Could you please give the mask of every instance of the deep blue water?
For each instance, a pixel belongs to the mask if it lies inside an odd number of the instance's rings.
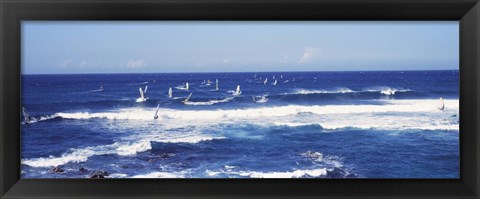
[[[459,172],[459,103],[459,71],[393,71],[389,72],[286,72],[242,73],[114,74],[69,75],[22,75],[22,103],[34,120],[28,124],[22,123],[22,178],[85,178],[94,170],[107,170],[112,178],[147,177],[225,178],[265,177],[372,178],[459,178]],[[146,102],[138,102],[140,88],[144,89],[147,85]],[[65,172],[57,173],[50,171],[56,166],[60,166]],[[440,97],[444,98],[445,110],[439,110]],[[238,84],[241,89],[241,95],[233,95]],[[182,88],[186,82],[190,83],[188,92]],[[191,98],[186,104],[182,102],[191,92]],[[169,86],[173,91],[173,98],[168,97]],[[219,90],[215,89],[215,79],[219,80]],[[158,119],[153,119],[158,104]],[[87,172],[80,172],[79,168],[85,168]],[[206,80],[211,80],[211,85],[206,85]],[[258,101],[265,96],[264,102]]]

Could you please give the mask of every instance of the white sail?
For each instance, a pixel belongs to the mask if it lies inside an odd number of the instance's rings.
[[[209,78],[206,84],[208,86],[212,85],[211,84],[211,80],[210,82]]]
[[[216,79],[216,90],[219,90],[218,81],[218,79]]]
[[[255,74],[254,77],[255,79],[257,76],[257,74]]]
[[[279,76],[283,79],[283,75]]]
[[[144,91],[141,89],[143,88],[139,88],[140,98],[144,98]]]
[[[268,83],[268,79],[267,77],[264,81],[264,84],[267,84]]]
[[[154,117],[154,119],[157,119],[158,117],[158,112],[160,108],[160,104],[158,104],[157,107]]]
[[[144,102],[148,99],[146,97],[145,99],[144,92],[140,86],[139,90],[140,96],[136,101],[137,102]],[[147,90],[147,87],[146,88]]]
[[[31,116],[29,115],[25,108],[26,107],[22,107],[23,117],[24,115],[24,121],[26,124],[30,123]]]
[[[275,79],[275,75],[273,75],[272,79]]]
[[[277,81],[276,79],[272,85],[277,85]]]
[[[441,96],[438,108],[440,110],[444,110],[445,108],[445,106],[443,98]]]
[[[171,86],[168,91],[168,95],[171,99],[173,96],[173,92]]]
[[[190,93],[185,99],[183,102],[185,104],[188,102],[191,97],[193,93]]]
[[[233,95],[237,96],[241,94],[240,86],[238,84],[235,92]]]
[[[145,86],[144,93],[147,93],[148,86],[149,85]]]
[[[189,86],[188,81],[185,85],[185,89],[188,91],[189,90]]]

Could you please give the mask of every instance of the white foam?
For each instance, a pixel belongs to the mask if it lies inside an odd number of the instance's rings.
[[[452,118],[451,115],[458,115],[459,107],[459,100],[445,100],[446,111],[439,111],[436,106],[438,100],[378,100],[379,105],[347,105],[305,106],[296,105],[284,106],[241,109],[192,110],[160,109],[159,121],[153,121],[152,116],[154,112],[154,108],[139,108],[119,109],[114,112],[92,113],[81,112],[79,113],[59,113],[55,115],[68,119],[81,119],[102,118],[116,120],[133,121],[126,124],[130,127],[136,126],[135,120],[142,120],[155,123],[161,123],[164,128],[181,128],[189,125],[203,127],[225,123],[248,123],[262,125],[283,125],[295,127],[295,126],[318,125],[326,129],[354,128],[367,129],[418,129],[435,130],[439,129],[448,130],[458,130],[458,117]],[[262,121],[257,119],[262,117]]]
[[[126,128],[145,128],[147,132],[153,129],[146,124],[156,125],[155,130],[160,124],[164,129],[173,128],[182,128],[186,126],[196,126],[203,128],[214,125],[233,123],[247,123],[265,126],[271,125],[297,127],[301,126],[318,125],[325,129],[355,128],[364,129],[414,129],[437,130],[459,130],[458,117],[451,117],[459,114],[459,100],[445,100],[445,111],[440,111],[437,107],[438,99],[430,100],[376,100],[378,104],[364,105],[326,105],[304,106],[296,105],[269,107],[238,109],[191,110],[160,109],[158,121],[151,118],[156,108],[126,108],[108,112],[90,113],[86,112],[66,113],[58,113],[44,118],[45,120],[50,118],[61,117],[65,119],[92,119],[97,118],[123,121],[115,122],[116,126],[124,123]],[[147,124],[134,122],[142,120]]]
[[[61,117],[67,119],[84,119],[101,118],[115,120],[119,120],[106,127],[115,129],[111,132],[125,132],[132,128],[137,130],[111,145],[74,149],[56,157],[48,157],[29,159],[22,159],[22,164],[34,167],[51,167],[71,163],[86,162],[90,156],[108,154],[115,154],[127,156],[152,149],[151,142],[179,143],[196,143],[216,139],[226,139],[222,134],[212,135],[201,133],[206,132],[210,129],[219,129],[223,125],[236,125],[249,124],[268,127],[283,126],[297,127],[301,126],[314,125],[327,129],[355,128],[364,129],[384,129],[388,130],[395,129],[450,130],[459,131],[458,117],[452,115],[459,115],[459,100],[445,100],[445,111],[437,110],[438,99],[430,100],[377,100],[378,105],[337,105],[315,106],[303,106],[297,105],[239,109],[189,110],[162,109],[159,120],[151,119],[156,108],[132,108],[120,109],[110,112],[90,113],[86,112],[68,113],[58,113],[51,116],[44,116],[43,121],[50,118]],[[250,175],[257,176],[262,174],[257,172]],[[271,175],[295,175],[277,173]],[[323,157],[322,161],[328,161]]]
[[[147,101],[148,98],[140,97],[141,98],[137,98],[136,101],[138,103]]]
[[[312,161],[318,162],[338,168],[342,167],[343,165],[337,156],[324,156],[322,153],[318,152],[311,151],[307,151],[307,152],[300,154],[303,156],[309,158],[314,160]]]
[[[88,157],[95,155],[99,155],[107,153],[105,152],[101,153],[103,152],[97,147],[89,147],[81,149],[77,149],[72,152],[63,154],[62,156],[58,157],[52,157],[54,156],[38,158],[30,159],[23,159],[22,158],[21,163],[32,167],[53,167],[63,165],[69,163],[78,163],[87,161]]]
[[[119,173],[113,173],[115,174],[110,174],[106,177],[109,178],[125,178],[129,176],[127,174]]]
[[[205,173],[206,171],[207,175],[212,176],[216,176],[222,173],[221,171],[216,171],[206,170]]]
[[[196,110],[186,110],[164,109],[159,109],[164,118],[198,120],[208,120],[228,118],[238,118],[279,117],[291,115],[295,115],[301,113],[310,113],[322,115],[337,114],[383,113],[394,112],[410,113],[421,112],[427,113],[438,112],[436,105],[439,100],[385,100],[383,105],[328,105],[322,106],[318,105],[312,106],[290,105],[286,106],[268,107],[241,109]],[[55,115],[68,119],[82,119],[101,118],[112,119],[135,120],[152,120],[152,115],[155,111],[155,108],[142,109],[140,108],[127,108],[112,112],[90,113],[86,112],[68,113],[58,113]],[[446,109],[458,110],[459,105],[457,100],[445,100],[445,105]]]
[[[150,141],[146,140],[142,140],[142,141],[133,144],[127,145],[122,145],[118,144],[117,142],[117,145],[120,145],[116,150],[118,155],[127,156],[129,156],[137,154],[137,153],[146,151],[152,149],[152,147]]]
[[[215,137],[206,135],[196,135],[192,133],[183,135],[173,134],[159,134],[153,133],[149,134],[143,135],[140,140],[138,136],[134,135],[124,139],[131,139],[132,141],[117,142],[110,145],[106,145],[74,149],[70,152],[67,152],[58,157],[52,157],[54,156],[47,157],[28,159],[22,159],[21,163],[33,167],[53,167],[70,163],[76,163],[85,162],[92,156],[98,155],[113,154],[124,156],[131,156],[141,152],[144,152],[152,149],[151,142],[176,143],[190,143],[194,144],[199,142],[217,139],[226,139],[219,136]]]
[[[338,88],[330,90],[319,90],[301,89],[295,90],[297,91],[292,94],[300,94],[304,95],[315,94],[343,94],[347,93],[368,92],[377,92],[386,95],[395,95],[395,93],[399,92],[403,92],[412,91],[409,89],[397,88],[393,88],[384,86],[380,86],[378,87],[373,87],[364,89],[360,91],[350,90],[352,89],[346,88]]]
[[[179,90],[184,90],[188,91],[189,89],[189,85],[194,85],[194,83],[186,83],[188,84],[184,84],[176,86],[175,88]]]
[[[188,101],[184,103],[187,105],[211,105],[219,103],[223,103],[231,101],[231,100],[235,98],[232,97],[228,97],[220,100],[212,100],[204,102],[196,102]]]
[[[256,103],[264,103],[268,102],[269,99],[268,98],[267,99],[268,95],[264,95],[260,96],[254,96],[253,99]],[[258,100],[256,99],[259,98]]]
[[[393,88],[382,86],[378,87],[373,87],[365,89],[362,91],[369,92],[380,92],[381,94],[388,95],[395,95],[395,93],[399,92],[403,92],[412,91],[408,89],[398,88]]]
[[[329,90],[315,90],[301,89],[295,90],[297,91],[293,94],[300,94],[304,95],[315,94],[332,94],[339,93],[343,94],[347,93],[351,93],[356,92],[348,88],[335,88],[337,89]]]
[[[238,175],[244,176],[248,176],[254,178],[292,178],[311,177],[315,177],[324,176],[328,173],[326,168],[320,168],[322,169],[306,170],[298,170],[291,172],[242,172]]]
[[[41,116],[38,118],[36,118],[32,117],[28,123],[30,124],[34,123],[48,120],[53,119],[59,117],[56,115],[49,115],[51,116],[44,115],[46,116]],[[23,124],[27,124],[24,122],[20,123]]]
[[[421,117],[409,117],[407,118],[383,116],[373,117],[375,116],[368,116],[370,117],[358,118],[358,117],[341,120],[329,121],[313,122],[273,122],[272,125],[277,126],[300,127],[313,126],[317,126],[320,128],[330,130],[335,130],[348,128],[357,129],[366,129],[389,130],[416,130],[414,129],[423,130],[459,130],[459,126],[457,123],[432,121]]]
[[[208,170],[206,171],[207,175],[211,176],[215,176],[220,174],[235,175],[246,177],[255,178],[292,178],[313,177],[317,177],[324,176],[328,173],[326,168],[318,168],[320,169],[303,170],[299,170],[280,172],[270,172],[248,171],[212,171]]]
[[[99,89],[94,90],[86,91],[86,93],[99,92],[103,91],[105,89],[101,88]]]
[[[205,141],[209,141],[217,139],[224,139],[226,138],[222,136],[220,137],[209,137],[197,135],[190,135],[192,136],[181,137],[165,139],[160,139],[155,141],[157,142],[172,143],[193,143],[193,144]]]
[[[322,160],[323,158],[323,154],[319,152],[309,151],[306,152],[301,154],[301,155],[305,157],[318,159]]]
[[[178,173],[160,172],[151,172],[153,173],[143,174],[139,175],[131,176],[131,178],[184,178],[184,174],[182,173]]]

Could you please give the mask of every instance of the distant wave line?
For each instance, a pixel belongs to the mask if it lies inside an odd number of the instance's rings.
[[[328,90],[304,89],[297,89],[295,92],[291,93],[285,93],[288,95],[294,95],[299,94],[303,95],[316,94],[341,94],[352,93],[373,92],[377,92],[386,95],[395,95],[395,93],[400,92],[408,92],[413,90],[407,89],[402,89],[386,87],[370,88],[365,89],[358,91],[343,87],[342,87],[334,89]]]
[[[200,120],[205,119],[212,120],[226,118],[246,118],[269,117],[277,117],[300,114],[300,113],[325,114],[345,114],[366,113],[409,112],[438,112],[437,106],[438,100],[386,100],[384,101],[378,100],[385,103],[381,105],[318,105],[310,106],[294,105],[267,107],[239,109],[194,110],[182,110],[163,108],[159,110],[166,118]],[[100,112],[96,113],[84,112],[63,112],[57,113],[54,115],[67,119],[85,119],[98,118],[128,120],[151,120],[155,108],[125,108],[109,112]],[[445,106],[449,109],[453,109],[458,110],[459,104],[459,100],[445,100]],[[198,117],[200,115],[203,117]]]

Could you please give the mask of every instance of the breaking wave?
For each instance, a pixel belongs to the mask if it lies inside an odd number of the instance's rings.
[[[117,142],[113,144],[109,145],[96,146],[77,149],[72,149],[69,151],[58,157],[53,156],[29,159],[22,159],[21,163],[33,167],[53,167],[63,165],[69,163],[76,163],[85,162],[89,159],[87,158],[98,155],[115,154],[122,156],[129,156],[134,155],[138,153],[147,151],[152,149],[151,142],[178,143],[190,143],[195,144],[203,141],[207,141],[215,139],[224,139],[224,137],[213,137],[209,136],[195,135],[197,136],[175,137],[171,138],[165,137],[161,137],[153,140],[143,139],[138,141],[130,142]]]
[[[412,90],[406,89],[397,88],[385,87],[375,87],[367,88],[362,90],[358,90],[356,91],[349,88],[340,87],[340,88],[333,89],[329,90],[319,90],[303,89],[299,89],[292,93],[289,94],[292,95],[301,95],[322,94],[337,94],[358,93],[379,93],[385,95],[395,95],[396,93],[403,92],[407,92]]]
[[[297,91],[292,94],[299,94],[303,95],[316,94],[334,94],[338,93],[343,94],[348,93],[352,93],[357,92],[347,88],[336,88],[338,89],[328,90],[313,90],[303,89],[295,90]]]
[[[381,87],[372,87],[362,90],[365,92],[379,92],[384,95],[394,95],[399,92],[407,92],[412,90],[399,88]]]
[[[95,113],[85,112],[59,113],[41,118],[39,122],[55,118],[80,120],[87,119],[102,119],[132,121],[158,122],[165,127],[177,128],[189,125],[215,125],[223,123],[249,123],[264,126],[281,126],[294,127],[317,126],[324,129],[339,129],[346,128],[369,129],[412,129],[435,130],[459,130],[459,120],[458,116],[459,100],[444,100],[446,109],[442,111],[438,110],[438,100],[378,100],[379,104],[355,105],[323,105],[307,106],[295,105],[237,109],[193,110],[181,110],[164,108],[158,109],[159,120],[152,120],[156,108],[126,108],[113,110],[109,112],[99,112]]]
[[[212,171],[208,170],[206,171],[207,175],[214,177],[220,174],[224,175],[233,176],[247,177],[254,178],[298,178],[313,177],[317,177],[326,176],[327,174],[327,169],[325,168],[319,168],[317,169],[302,169],[290,171],[273,171],[269,172],[251,171],[234,171],[229,169],[225,170],[217,171]]]
[[[238,109],[197,110],[179,110],[163,108],[159,109],[159,116],[164,118],[175,119],[202,120],[209,120],[231,118],[262,118],[279,117],[307,113],[320,115],[341,114],[383,113],[435,113],[439,112],[437,105],[439,100],[404,100],[380,101],[385,103],[378,105],[317,105],[311,106],[293,105],[269,107]],[[50,117],[60,117],[66,119],[85,119],[100,118],[116,120],[151,120],[156,108],[148,108],[144,109],[138,108],[126,108],[117,110],[110,112],[104,112],[92,113],[88,112],[58,113]],[[459,100],[445,100],[445,105],[446,109],[459,110]]]

